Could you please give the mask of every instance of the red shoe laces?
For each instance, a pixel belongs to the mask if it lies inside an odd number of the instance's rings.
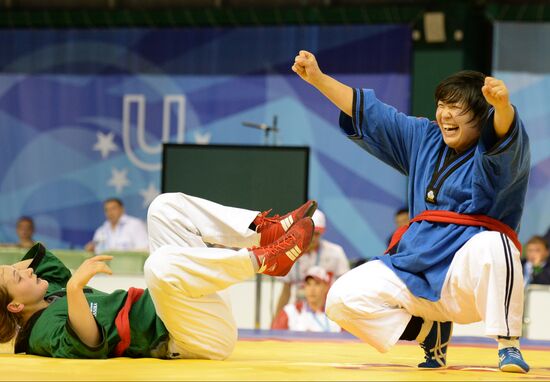
[[[257,226],[257,229],[261,229],[267,223],[278,223],[280,220],[280,215],[277,214],[271,217],[266,216],[273,210],[271,209],[268,210],[257,215],[260,217],[261,221]]]
[[[278,253],[282,252],[280,251],[285,251],[289,249],[289,244],[295,244],[296,240],[296,238],[293,233],[290,233],[276,242],[273,243],[267,246],[262,247],[258,247],[256,248],[263,249],[271,254]],[[300,254],[302,250],[300,248]]]

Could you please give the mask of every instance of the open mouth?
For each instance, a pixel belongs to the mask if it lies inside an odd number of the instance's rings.
[[[450,132],[458,130],[458,126],[448,125],[443,125],[443,129],[447,132]]]

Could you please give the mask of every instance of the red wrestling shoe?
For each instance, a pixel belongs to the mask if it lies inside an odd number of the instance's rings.
[[[288,273],[295,262],[304,252],[309,246],[311,241],[314,229],[313,220],[309,217],[305,217],[292,225],[288,232],[272,243],[265,246],[248,248],[255,255],[258,262],[259,268],[258,273],[261,273],[273,276],[284,276]]]
[[[317,208],[317,204],[315,200],[310,200],[296,209],[282,216],[276,215],[272,217],[267,216],[270,210],[260,213],[253,222],[256,226],[256,232],[260,234],[260,246],[265,246],[273,242],[287,232],[294,223],[305,217],[311,217]]]

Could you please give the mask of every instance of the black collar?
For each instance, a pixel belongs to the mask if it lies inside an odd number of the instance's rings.
[[[40,317],[46,308],[43,308],[32,315],[24,326],[25,327],[21,328],[16,338],[14,350],[14,354],[23,353],[27,353],[28,347],[28,341],[33,328],[36,322]]]

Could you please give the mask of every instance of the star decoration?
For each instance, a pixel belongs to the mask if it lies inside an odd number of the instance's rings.
[[[111,151],[118,151],[118,146],[114,142],[114,133],[112,132],[105,134],[99,131],[96,135],[97,141],[93,147],[93,151],[100,151],[103,159],[107,158]]]
[[[160,192],[151,181],[147,189],[142,189],[139,191],[141,195],[143,198],[143,205],[142,203],[143,208],[147,208],[149,205],[154,199],[154,198],[160,194]]]
[[[111,186],[115,187],[116,191],[118,195],[124,188],[130,184],[130,182],[127,177],[128,170],[126,169],[119,170],[113,167],[111,170],[111,178],[108,182],[108,185]]]

